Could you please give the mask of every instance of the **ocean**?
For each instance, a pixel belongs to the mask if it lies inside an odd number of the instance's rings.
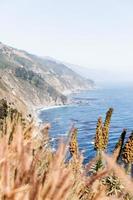
[[[70,129],[74,125],[78,130],[78,138],[79,148],[82,152],[84,156],[86,163],[95,156],[94,145],[94,140],[97,121],[98,117],[102,115],[103,121],[104,121],[107,110],[111,107],[114,109],[111,122],[107,152],[110,153],[112,152],[119,137],[123,129],[126,128],[127,130],[127,138],[133,129],[133,86],[129,86],[123,85],[125,86],[115,86],[101,87],[93,90],[81,92],[81,93],[71,95],[72,104],[55,108],[41,110],[39,114],[39,118],[43,124],[45,122],[50,122],[52,126],[49,133],[50,135],[52,148],[55,149],[60,138],[62,137],[66,138]]]

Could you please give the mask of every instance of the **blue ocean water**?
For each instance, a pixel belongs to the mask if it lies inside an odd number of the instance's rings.
[[[39,115],[39,118],[44,122],[50,122],[52,127],[50,133],[53,148],[56,147],[58,139],[61,137],[65,137],[72,126],[73,125],[78,128],[78,137],[79,147],[81,151],[83,151],[84,156],[86,162],[93,157],[95,154],[93,141],[94,141],[95,132],[96,128],[97,120],[99,116],[102,116],[104,121],[106,112],[111,106],[114,110],[112,117],[109,138],[108,150],[109,154],[113,149],[124,127],[127,129],[127,138],[133,129],[133,86],[127,86],[119,87],[113,86],[111,87],[104,87],[89,91],[85,91],[78,94],[75,94],[71,97],[73,101],[72,105],[46,110],[42,110]]]

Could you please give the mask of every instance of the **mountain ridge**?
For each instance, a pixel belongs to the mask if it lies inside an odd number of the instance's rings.
[[[23,50],[20,50],[9,46],[2,43],[0,43],[0,96],[6,96],[10,99],[19,99],[19,102],[23,102],[24,105],[32,107],[54,105],[61,105],[67,103],[67,98],[66,94],[69,94],[78,90],[87,90],[93,87],[93,81],[84,78],[62,63],[58,63],[55,61],[49,59],[45,59],[41,57],[31,54]]]

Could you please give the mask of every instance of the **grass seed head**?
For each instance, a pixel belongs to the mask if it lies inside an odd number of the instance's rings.
[[[77,128],[73,128],[71,132],[71,136],[69,146],[69,150],[72,157],[77,157],[78,155],[78,148],[77,135],[78,131]]]
[[[127,141],[125,144],[122,156],[123,156],[123,158],[124,162],[128,164],[129,163],[133,163],[133,132],[132,132]]]

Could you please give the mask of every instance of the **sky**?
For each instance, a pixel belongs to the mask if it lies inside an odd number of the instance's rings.
[[[22,0],[0,0],[0,22],[1,26],[0,37],[0,41],[8,45],[31,52],[31,53],[42,56],[49,56],[59,60],[93,69],[101,70],[105,70],[118,76],[118,80],[123,79],[131,81],[133,74],[133,0]]]

